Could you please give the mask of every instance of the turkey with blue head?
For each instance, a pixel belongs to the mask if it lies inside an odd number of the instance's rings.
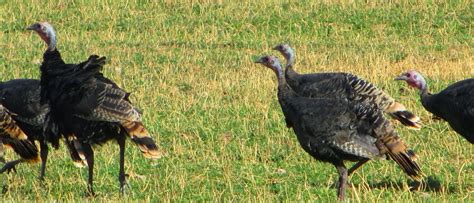
[[[427,82],[419,72],[412,70],[399,75],[395,80],[405,81],[410,86],[419,90],[421,102],[423,106],[426,110],[448,122],[451,127],[459,134],[472,144],[474,143],[474,78],[471,78],[456,82],[450,85],[438,93],[434,94],[430,93]]]
[[[363,164],[370,160],[388,157],[396,162],[405,173],[413,179],[420,180],[422,173],[420,168],[416,161],[416,155],[400,138],[390,122],[384,118],[382,111],[364,103],[353,101],[344,96],[340,96],[314,95],[310,97],[302,96],[288,84],[279,60],[273,56],[264,56],[256,61],[272,70],[276,74],[278,82],[278,91],[277,96],[287,124],[295,133],[298,141],[303,150],[318,160],[329,163],[335,166],[339,174],[338,199],[344,199],[347,177]],[[353,161],[358,162],[348,170],[345,165],[344,161]]]
[[[94,153],[91,145],[101,144],[111,140],[116,140],[119,145],[120,162],[119,177],[120,189],[123,193],[125,182],[124,161],[125,143],[126,137],[130,137],[133,142],[137,145],[145,157],[155,159],[161,157],[161,153],[150,134],[141,121],[141,114],[129,99],[129,94],[111,80],[103,76],[101,71],[106,61],[105,57],[100,57],[96,55],[92,55],[84,62],[77,64],[65,64],[56,46],[57,44],[56,34],[52,26],[46,22],[32,24],[28,29],[36,32],[47,45],[47,49],[43,56],[43,61],[40,67],[41,73],[41,103],[48,103],[50,110],[46,118],[45,134],[47,141],[57,146],[61,138],[74,141],[73,146],[86,161],[89,168],[88,193],[94,196],[93,182]],[[49,133],[58,131],[60,133]],[[60,137],[53,135],[61,135]]]

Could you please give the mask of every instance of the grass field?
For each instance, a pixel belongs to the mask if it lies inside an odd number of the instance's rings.
[[[296,71],[303,72],[344,71],[354,73],[376,84],[421,117],[425,125],[421,131],[408,130],[394,121],[401,136],[421,156],[419,161],[427,177],[428,186],[420,191],[409,192],[410,181],[393,161],[370,161],[348,180],[353,186],[347,190],[347,199],[359,202],[390,201],[434,201],[438,202],[474,201],[474,177],[473,146],[450,129],[446,123],[432,120],[430,114],[423,109],[416,91],[392,79],[404,71],[415,68],[425,75],[432,91],[436,92],[455,81],[474,76],[473,38],[474,8],[472,1],[452,1],[448,3],[433,1],[366,3],[328,3],[309,1],[281,1],[265,0],[258,3],[249,2],[219,1],[212,3],[197,1],[105,1],[27,1],[21,2],[0,0],[0,79],[37,78],[45,46],[38,36],[24,29],[36,21],[49,21],[56,29],[58,36],[58,47],[67,63],[83,62],[90,54],[106,55],[110,61],[103,72],[132,94],[132,100],[144,113],[144,121],[168,156],[156,161],[150,161],[142,157],[137,147],[127,143],[125,168],[132,188],[124,197],[119,196],[118,171],[118,145],[112,142],[96,148],[95,185],[97,196],[90,200],[194,200],[275,201],[298,200],[327,202],[336,200],[337,172],[332,165],[315,161],[301,149],[292,130],[286,128],[276,96],[276,82],[273,72],[251,62],[255,57],[264,54],[278,54],[270,49],[280,42],[289,42],[296,49],[297,57]],[[31,200],[78,200],[84,198],[88,170],[74,167],[65,149],[61,148],[51,152],[44,185],[40,185],[36,178],[39,172],[39,165],[20,165],[16,173],[1,176],[8,191],[0,195],[0,201]],[[16,156],[10,151],[5,158],[12,159]]]

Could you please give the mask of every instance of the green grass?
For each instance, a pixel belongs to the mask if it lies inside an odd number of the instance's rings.
[[[439,202],[474,201],[474,181],[473,146],[452,131],[446,123],[433,120],[420,104],[417,92],[391,79],[407,69],[417,69],[427,77],[432,91],[437,92],[450,83],[474,75],[473,40],[474,4],[469,1],[451,1],[447,3],[432,1],[369,3],[323,3],[311,1],[278,1],[207,3],[198,3],[166,1],[104,1],[100,3],[89,0],[48,2],[38,1],[18,3],[13,1],[0,0],[0,80],[26,77],[37,78],[45,46],[38,36],[25,30],[28,25],[41,20],[47,20],[55,27],[58,34],[58,47],[67,62],[76,63],[84,60],[91,54],[106,55],[110,61],[103,72],[132,94],[132,100],[144,113],[144,122],[168,156],[156,161],[149,161],[142,157],[138,149],[128,142],[126,154],[126,169],[132,189],[122,198],[118,190],[118,145],[112,142],[96,148],[95,186],[98,196],[91,200],[212,200],[261,201],[300,200],[325,202],[335,200],[336,192],[334,185],[338,177],[334,166],[314,160],[301,149],[292,130],[286,128],[276,97],[275,77],[272,72],[252,63],[252,59],[263,54],[277,54],[270,49],[279,42],[290,42],[298,53],[296,69],[301,72],[344,71],[354,73],[378,85],[422,118],[426,126],[420,131],[408,130],[394,121],[403,139],[419,154],[422,167],[430,185],[425,190],[409,192],[410,182],[393,161],[371,161],[350,178],[351,188],[347,190],[348,199],[359,202],[390,201],[434,201]],[[0,176],[8,183],[7,192],[0,195],[2,201],[31,200],[80,200],[86,188],[87,170],[74,167],[65,149],[51,151],[44,187],[36,180],[40,165],[20,165],[17,173]],[[16,156],[10,151],[5,158],[12,159]]]

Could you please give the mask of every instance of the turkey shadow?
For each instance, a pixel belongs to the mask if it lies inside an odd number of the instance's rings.
[[[367,187],[371,189],[382,189],[401,190],[405,190],[406,185],[410,186],[410,191],[428,192],[441,193],[456,193],[456,187],[454,186],[443,187],[440,180],[434,176],[428,176],[420,182],[410,180],[406,182],[400,181],[384,181],[373,183],[375,182],[370,182],[366,184],[348,184],[357,187]]]

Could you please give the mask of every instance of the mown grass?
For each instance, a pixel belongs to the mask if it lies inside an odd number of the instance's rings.
[[[91,54],[106,55],[110,61],[103,72],[132,94],[132,100],[144,111],[144,121],[168,156],[154,162],[144,159],[137,148],[128,142],[126,156],[126,170],[130,175],[131,189],[122,198],[118,191],[118,145],[110,143],[96,149],[95,185],[98,196],[90,200],[207,200],[274,201],[287,200],[334,201],[336,194],[334,185],[338,177],[333,166],[315,161],[300,148],[292,131],[286,128],[276,97],[275,77],[270,71],[252,63],[252,59],[263,54],[277,54],[270,49],[279,42],[290,42],[297,52],[297,70],[301,72],[343,71],[354,73],[376,84],[423,118],[425,126],[421,131],[408,130],[395,123],[401,136],[420,156],[420,163],[427,177],[428,187],[419,191],[409,192],[410,181],[392,161],[374,161],[367,164],[351,177],[352,188],[347,191],[349,199],[355,201],[473,201],[474,181],[473,147],[449,128],[446,123],[432,120],[430,115],[420,105],[417,92],[391,79],[407,69],[416,69],[425,75],[432,90],[436,92],[454,81],[474,76],[473,43],[473,4],[469,1],[419,1],[372,3],[340,3],[305,1],[278,1],[268,0],[256,2],[209,1],[87,1],[26,1],[20,2],[0,0],[0,79],[5,80],[25,77],[38,79],[40,63],[45,46],[35,34],[25,31],[25,27],[37,21],[46,20],[55,26],[59,40],[58,46],[65,61],[73,63],[83,61]],[[86,187],[87,170],[74,168],[66,151],[62,148],[51,153],[44,186],[36,180],[40,165],[21,165],[17,173],[2,175],[7,191],[1,195],[2,201],[31,200],[81,200]],[[10,151],[6,159],[16,158]]]

